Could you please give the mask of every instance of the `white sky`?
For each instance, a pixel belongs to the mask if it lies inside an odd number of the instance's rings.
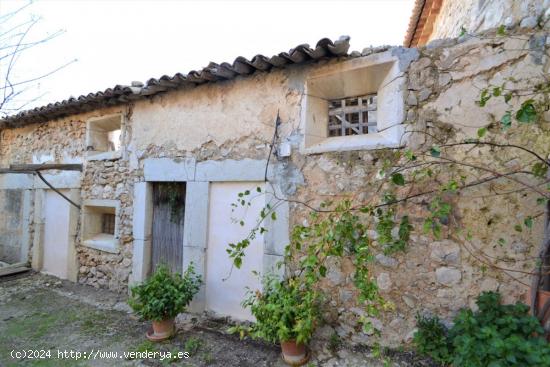
[[[27,93],[22,101],[46,93],[34,106],[100,90],[119,84],[128,84],[134,80],[145,82],[149,78],[201,69],[210,62],[231,62],[239,55],[250,58],[259,53],[269,56],[289,49],[301,43],[308,43],[312,46],[323,37],[335,39],[342,35],[351,35],[351,50],[360,50],[369,45],[401,45],[403,40],[412,10],[414,0],[298,1],[269,1],[265,0],[247,1],[134,1],[38,0],[17,18],[24,21],[32,14],[43,18],[30,36],[35,39],[63,28],[66,32],[56,39],[25,52],[19,60],[16,71],[19,78],[29,78],[54,69],[74,59],[78,61],[42,81],[38,88]],[[0,0],[0,15],[27,2],[23,0]]]

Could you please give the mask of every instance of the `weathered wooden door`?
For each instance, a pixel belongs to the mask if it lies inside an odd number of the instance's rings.
[[[184,223],[185,201],[186,188],[185,183],[175,182],[159,182],[153,184],[153,217],[152,240],[152,270],[153,272],[160,263],[167,264],[172,271],[182,272],[182,264]]]

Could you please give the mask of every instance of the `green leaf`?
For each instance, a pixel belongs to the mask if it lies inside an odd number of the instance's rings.
[[[405,184],[405,180],[403,175],[399,173],[396,173],[391,176],[391,180],[395,185],[402,186]]]
[[[497,35],[500,36],[505,36],[506,34],[506,27],[504,25],[500,25],[497,30]]]
[[[441,237],[441,225],[438,223],[434,223],[433,228],[433,233],[436,239],[440,239]]]
[[[493,90],[493,96],[497,97],[501,96],[501,88],[499,87],[494,87]]]
[[[521,226],[518,224],[517,223],[514,227],[514,228],[517,232],[521,232],[523,231]]]
[[[424,233],[428,233],[432,230],[433,222],[431,219],[425,219],[424,223],[423,224],[423,229]]]
[[[478,129],[477,134],[479,138],[482,138],[487,132],[487,128],[483,127],[483,128]]]
[[[277,218],[276,213],[273,211],[271,214],[271,218],[272,220],[276,220]]]
[[[440,157],[441,153],[440,147],[435,145],[431,147],[430,152],[431,156],[436,157]]]
[[[322,277],[325,277],[327,272],[327,268],[325,266],[321,265],[319,268],[319,272]]]
[[[481,107],[485,107],[487,102],[488,101],[490,100],[492,96],[489,92],[488,89],[483,89],[481,93],[480,92],[480,97],[479,101],[475,102]]]
[[[411,161],[413,161],[417,159],[417,158],[412,151],[412,150],[409,149],[405,151],[405,157]]]
[[[237,269],[241,269],[240,268],[242,264],[242,258],[240,257],[236,257],[234,260],[234,264]]]
[[[512,118],[511,111],[507,111],[502,117],[500,121],[500,122],[505,129],[509,128],[511,126]]]
[[[467,32],[466,28],[463,26],[460,27],[459,37],[460,37],[464,36]]]
[[[529,217],[525,218],[524,223],[527,228],[531,229],[533,225],[533,219],[530,215]]]
[[[506,242],[503,238],[499,238],[498,241],[497,241],[500,246],[504,246],[506,243]]]
[[[548,171],[548,165],[541,162],[538,162],[533,165],[532,170],[533,175],[537,177],[542,178],[546,177],[546,175]]]
[[[534,104],[534,100],[530,99],[523,102],[520,109],[516,112],[516,116],[515,116],[518,121],[522,123],[530,123],[535,121],[537,116],[537,112],[535,107]]]
[[[508,103],[512,98],[512,93],[508,93],[504,95],[505,104],[506,103]]]
[[[541,198],[537,198],[536,203],[537,201],[537,205],[545,205],[548,201],[549,200],[543,197],[539,197]]]

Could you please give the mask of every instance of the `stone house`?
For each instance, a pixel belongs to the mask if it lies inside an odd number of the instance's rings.
[[[0,261],[7,263],[30,263],[33,269],[92,286],[126,292],[129,284],[143,281],[161,261],[180,271],[193,261],[206,281],[192,309],[247,320],[252,316],[239,306],[245,286],[260,286],[251,271],[270,272],[283,255],[292,224],[304,222],[308,210],[296,202],[315,203],[362,190],[374,182],[385,150],[417,143],[407,131],[438,121],[450,125],[464,135],[490,123],[493,110],[481,111],[475,107],[479,86],[488,85],[508,76],[527,78],[549,73],[549,1],[417,0],[403,47],[381,47],[349,52],[349,37],[320,40],[315,47],[301,45],[271,57],[238,58],[232,63],[211,64],[200,70],[107,89],[19,113],[0,121],[0,166],[6,168],[0,178]],[[520,298],[525,290],[509,279],[476,268],[455,238],[436,241],[418,233],[406,254],[388,257],[378,253],[373,270],[383,295],[395,303],[396,311],[377,320],[386,344],[394,345],[410,339],[416,313],[428,308],[448,315],[472,303],[481,290],[500,288],[509,300]],[[341,336],[360,343],[364,338],[358,330],[350,263],[332,263],[325,286],[333,289],[331,320]],[[275,196],[291,199],[277,207],[277,220],[267,222],[268,232],[254,239],[242,270],[232,269],[225,248],[246,236],[260,209]],[[521,251],[531,253],[536,238],[514,232],[505,220],[490,230],[514,244]],[[272,195],[263,196],[244,212],[231,210],[239,192],[265,187]],[[41,170],[45,183],[37,174],[15,172],[19,166],[65,164],[73,170]],[[464,203],[464,221],[476,223],[482,203]],[[504,24],[519,37],[494,41],[494,27]],[[460,26],[485,37],[458,37]],[[505,203],[494,201],[490,210],[509,211]],[[71,200],[72,204],[49,187],[46,182]],[[537,41],[523,46],[521,38]],[[514,210],[529,211],[521,204]],[[234,223],[244,217],[246,225]]]

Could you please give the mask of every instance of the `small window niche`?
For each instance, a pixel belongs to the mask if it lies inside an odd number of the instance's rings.
[[[82,227],[83,244],[88,247],[108,252],[118,253],[118,222],[119,200],[88,200],[84,202],[83,210]]]
[[[87,156],[88,160],[103,160],[120,158],[122,117],[122,114],[116,114],[100,117],[92,118],[87,121],[86,140]]]
[[[324,66],[310,74],[306,80],[306,91],[302,107],[302,125],[304,136],[302,152],[306,154],[313,154],[334,151],[366,150],[401,146],[404,142],[404,134],[405,106],[404,102],[405,76],[400,67],[398,58],[387,52],[382,53]]]

